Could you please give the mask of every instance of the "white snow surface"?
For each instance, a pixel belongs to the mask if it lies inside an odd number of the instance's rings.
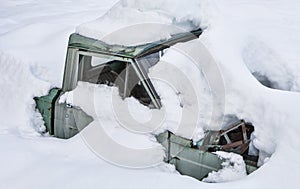
[[[212,183],[217,182],[226,182],[240,179],[247,175],[246,170],[246,166],[242,156],[238,154],[232,153],[222,152],[224,151],[217,151],[219,152],[215,152],[220,158],[224,160],[222,164],[222,169],[209,173],[207,177],[203,179],[204,182],[208,182]]]
[[[168,38],[173,34],[180,33],[183,31],[190,31],[199,28],[200,23],[200,16],[199,12],[200,2],[196,0],[189,1],[190,5],[188,12],[184,12],[180,9],[185,6],[186,2],[182,1],[176,1],[175,3],[171,0],[164,1],[158,0],[151,1],[143,0],[121,0],[109,11],[104,15],[97,19],[81,25],[76,28],[76,32],[82,35],[104,41],[110,44],[117,44],[130,46],[143,44]],[[170,25],[170,27],[166,26]]]
[[[182,1],[167,1],[157,0],[150,3],[143,1],[122,1],[115,5],[109,12],[104,14],[115,3],[109,1],[53,0],[49,1],[33,0],[1,0],[0,5],[0,72],[1,76],[0,87],[0,152],[0,188],[94,188],[98,186],[104,188],[201,188],[296,188],[298,184],[298,173],[300,169],[300,142],[299,138],[300,108],[300,55],[300,21],[299,2],[295,0],[288,1],[278,0],[271,1],[265,0],[204,0],[188,2]],[[100,23],[99,28],[103,26],[103,33],[92,31],[85,34],[97,38],[101,38],[111,32],[130,24],[141,24],[147,22],[179,25],[185,27],[201,26],[206,28],[200,39],[210,51],[220,68],[226,88],[226,117],[234,115],[252,122],[255,128],[253,145],[261,151],[261,162],[266,162],[262,167],[250,175],[234,182],[211,184],[200,182],[192,178],[177,174],[172,167],[165,164],[146,169],[128,169],[111,165],[93,154],[78,135],[68,140],[63,140],[38,134],[37,130],[44,130],[40,118],[34,110],[34,102],[31,97],[45,95],[51,87],[61,85],[68,34],[73,33],[76,26],[92,19],[96,19],[95,23]],[[264,86],[253,76],[254,72],[267,78],[276,89],[271,89]],[[83,24],[76,31],[81,33],[87,25]],[[127,139],[123,133],[119,139]],[[167,36],[163,33],[159,38]]]

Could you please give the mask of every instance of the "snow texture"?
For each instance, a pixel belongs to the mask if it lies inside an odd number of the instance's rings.
[[[165,1],[157,0],[151,2],[144,0],[122,0],[116,4],[113,8],[100,18],[81,25],[76,28],[76,32],[82,35],[104,41],[110,44],[114,44],[127,45],[127,46],[143,44],[168,38],[173,34],[179,33],[183,31],[191,31],[199,28],[200,23],[199,10],[200,2],[196,0],[189,1],[189,3],[195,7],[191,9],[187,13],[182,11],[181,8],[185,6],[186,2],[182,1],[178,1],[175,3],[170,0]],[[170,25],[170,27],[166,27],[166,25]],[[117,32],[117,35],[113,34]]]
[[[222,169],[209,173],[208,177],[204,178],[203,181],[206,182],[212,183],[217,182],[226,182],[240,179],[246,176],[247,175],[246,170],[246,166],[242,156],[239,155],[234,153],[229,153],[221,151],[216,152],[216,154],[225,161],[222,164]]]

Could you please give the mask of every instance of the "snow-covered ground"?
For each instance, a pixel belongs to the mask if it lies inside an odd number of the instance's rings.
[[[37,0],[1,0],[0,5],[0,100],[0,152],[0,188],[93,188],[97,187],[108,188],[167,188],[201,188],[296,188],[300,167],[300,141],[298,137],[300,120],[299,116],[300,110],[300,36],[300,1],[266,0],[204,0],[184,2],[155,0],[150,3],[143,0],[123,0],[102,18],[98,18],[114,5],[114,1],[52,0],[47,1]],[[199,39],[209,49],[221,71],[226,91],[225,112],[226,118],[234,115],[252,122],[255,126],[254,146],[261,151],[265,164],[253,174],[231,182],[212,184],[201,182],[189,177],[176,174],[173,167],[165,164],[145,169],[131,169],[115,166],[104,161],[91,152],[79,135],[67,140],[40,135],[38,131],[43,129],[40,122],[40,115],[34,112],[34,104],[33,97],[46,94],[50,87],[61,85],[68,37],[78,25],[77,32],[93,37],[101,38],[113,31],[131,24],[141,24],[145,22],[171,24],[187,29],[201,27],[206,29]],[[165,60],[182,61],[185,60],[170,49],[165,56]],[[97,18],[98,31],[90,31],[91,24],[81,24]],[[210,179],[221,180],[227,178],[232,168],[223,175],[214,174]],[[193,49],[194,42],[189,42],[184,47]],[[231,178],[245,174],[238,167],[242,174],[232,173]],[[168,37],[168,33],[163,33],[160,37]],[[266,88],[262,83],[275,89]]]

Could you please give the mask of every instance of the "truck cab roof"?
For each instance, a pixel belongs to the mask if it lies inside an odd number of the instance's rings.
[[[189,32],[185,32],[172,35],[169,38],[157,41],[155,41],[139,45],[133,46],[126,46],[118,44],[108,44],[100,40],[95,39],[83,36],[75,33],[70,36],[68,46],[72,48],[77,48],[83,50],[104,54],[123,57],[130,58],[137,58],[145,55],[150,54],[156,51],[162,50],[180,42],[185,42],[194,39],[198,38],[202,33],[202,29],[200,28]]]

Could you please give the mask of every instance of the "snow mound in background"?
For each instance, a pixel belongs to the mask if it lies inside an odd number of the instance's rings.
[[[265,86],[270,88],[290,91],[297,90],[298,86],[297,82],[298,82],[293,74],[289,74],[293,72],[293,70],[287,66],[289,64],[283,61],[281,57],[268,46],[261,41],[253,37],[248,39],[248,42],[244,45],[246,45],[243,50],[242,53],[243,60],[255,78],[259,81]]]
[[[190,31],[199,28],[201,23],[201,2],[195,0],[189,1],[189,5],[188,14],[186,11],[182,11],[182,7],[186,6],[186,2],[182,1],[173,1],[169,0],[165,1],[157,0],[153,1],[139,0],[122,0],[115,5],[111,10],[101,17],[93,21],[81,25],[76,28],[76,32],[84,36],[101,40],[110,44],[133,45],[137,45],[169,38],[173,34],[180,33],[183,31]],[[116,32],[121,31],[123,32],[113,35]]]

